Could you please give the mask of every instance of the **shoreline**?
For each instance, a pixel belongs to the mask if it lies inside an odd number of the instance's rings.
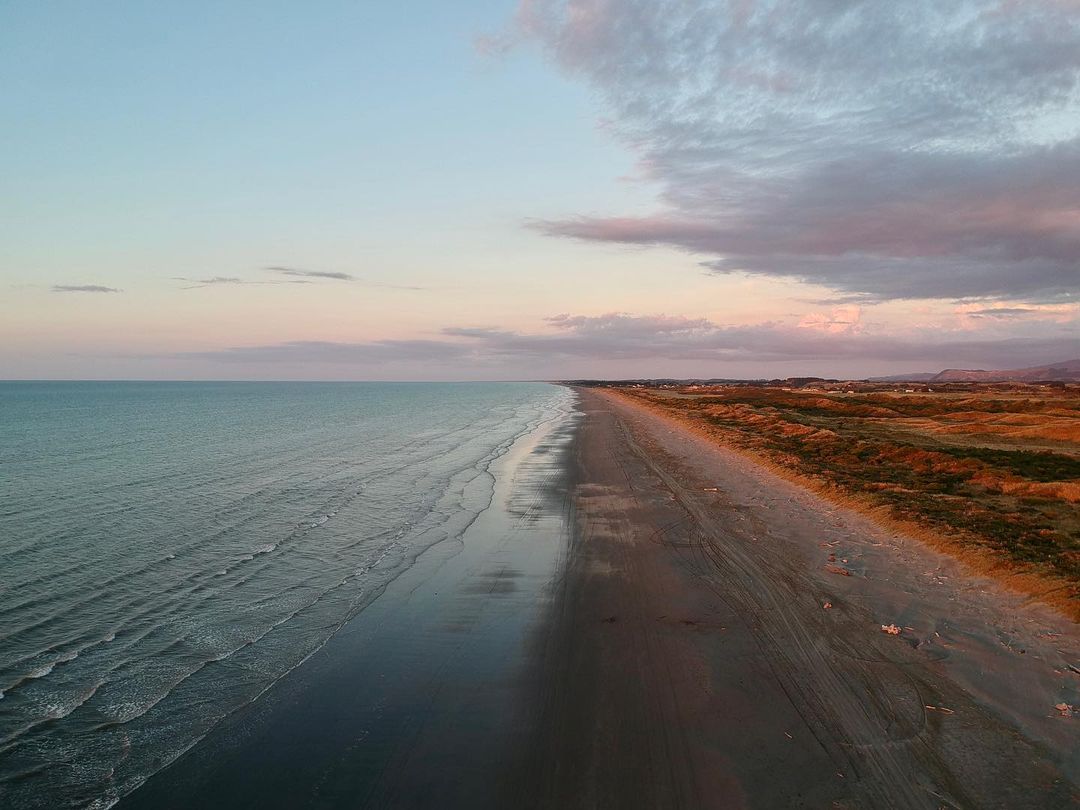
[[[491,502],[457,534],[427,547],[362,610],[343,625],[317,652],[254,701],[221,720],[203,739],[118,802],[122,810],[142,808],[447,807],[499,806],[497,797],[527,729],[519,724],[520,693],[529,651],[520,642],[545,613],[563,564],[567,540],[567,486],[563,458],[572,440],[577,418],[571,407],[522,435],[491,466]]]
[[[526,808],[815,806],[864,807],[1065,807],[1080,797],[1080,752],[1073,750],[1077,719],[1055,713],[1054,703],[1080,704],[1080,639],[1073,624],[961,569],[957,561],[870,521],[683,427],[589,389],[576,389],[580,415],[558,442],[528,449],[523,480],[502,476],[499,504],[459,549],[437,544],[283,684],[124,800],[119,807],[522,807]],[[844,559],[853,576],[838,576],[827,569],[829,555]]]

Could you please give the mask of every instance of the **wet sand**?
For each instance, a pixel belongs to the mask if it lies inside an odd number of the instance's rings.
[[[533,665],[527,640],[550,611],[569,544],[570,510],[567,456],[577,415],[517,441],[506,456],[492,464],[491,503],[457,539],[446,539],[426,551],[314,655],[250,705],[226,718],[203,740],[119,803],[120,809],[309,808],[478,808],[503,806],[507,780],[533,731],[523,723],[520,712],[526,675]]]
[[[1059,716],[1055,703],[1080,704],[1080,636],[1071,622],[967,575],[947,558],[827,503],[739,456],[703,442],[683,428],[602,392],[582,390],[583,420],[572,442],[517,448],[531,460],[496,485],[496,502],[457,543],[436,545],[303,666],[123,802],[120,807],[439,807],[631,808],[844,807],[1068,807],[1078,799],[1080,720]],[[883,623],[901,627],[899,636],[881,632]]]

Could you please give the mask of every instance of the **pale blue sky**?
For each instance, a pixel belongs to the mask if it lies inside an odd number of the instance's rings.
[[[754,5],[724,0],[572,0],[480,0],[476,2],[5,2],[0,15],[0,377],[477,378],[805,373],[858,374],[964,365],[1046,362],[1078,353],[1077,241],[1068,224],[1080,171],[1075,127],[1063,126],[1039,144],[1021,144],[1001,121],[1070,120],[1080,66],[1080,13],[1048,0],[986,17],[995,0],[970,0],[963,15],[943,22],[933,3],[920,0],[901,16],[868,1],[839,21],[827,5],[770,0]],[[475,43],[484,34],[508,44],[504,54],[483,55]],[[767,11],[801,21],[789,30],[769,26]],[[885,64],[877,56],[890,41],[901,50]],[[978,42],[998,41],[991,66]]]
[[[526,53],[498,62],[482,59],[471,46],[475,35],[503,23],[513,8],[506,2],[318,3],[45,3],[7,4],[0,32],[0,73],[4,78],[0,142],[5,193],[0,211],[5,227],[4,274],[70,275],[74,265],[95,278],[126,285],[157,270],[162,274],[239,273],[244,265],[308,260],[308,251],[329,241],[336,249],[373,250],[389,242],[454,240],[460,229],[561,213],[569,196],[589,209],[610,207],[628,193],[611,180],[630,166],[630,158],[596,130],[586,92]],[[351,267],[361,255],[341,255],[333,264]]]

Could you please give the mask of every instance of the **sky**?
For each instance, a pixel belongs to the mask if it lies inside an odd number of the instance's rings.
[[[875,1],[837,0],[503,0],[372,2],[35,2],[0,3],[0,379],[228,379],[473,380],[666,377],[867,376],[947,368],[1010,368],[1080,358],[1080,0]]]

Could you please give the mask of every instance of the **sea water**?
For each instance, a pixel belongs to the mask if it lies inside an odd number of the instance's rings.
[[[570,419],[572,393],[543,384],[221,383],[0,383],[0,805],[7,807],[106,807],[189,748],[225,716],[251,702],[322,646],[333,633],[370,602],[425,549],[459,535],[491,502],[494,463],[518,441],[551,422]]]

